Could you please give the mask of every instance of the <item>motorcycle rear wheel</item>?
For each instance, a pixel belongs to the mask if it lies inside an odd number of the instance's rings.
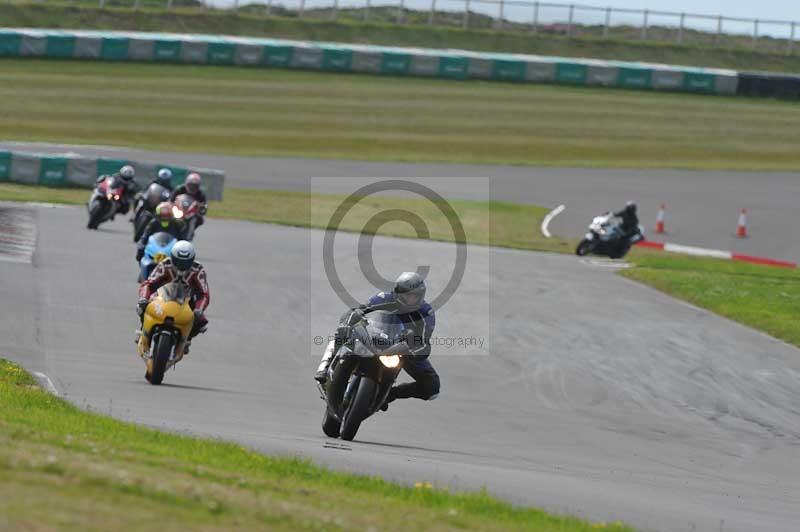
[[[575,253],[579,256],[584,256],[589,254],[592,250],[592,244],[588,239],[584,239],[577,245]]]
[[[373,380],[368,377],[361,377],[358,384],[358,388],[344,416],[341,428],[340,435],[343,440],[349,441],[353,440],[359,428],[362,421],[368,417],[369,413],[369,408],[374,397],[377,385]]]
[[[163,334],[158,336],[155,346],[153,348],[153,359],[152,372],[149,380],[151,384],[158,385],[162,383],[166,369],[173,347],[173,337]]]

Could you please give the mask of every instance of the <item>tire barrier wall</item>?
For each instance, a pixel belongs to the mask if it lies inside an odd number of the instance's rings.
[[[800,75],[791,75],[763,72],[740,72],[739,77],[738,94],[746,96],[763,97],[774,97],[788,99],[800,99]]]
[[[19,28],[0,28],[0,56],[118,61],[163,62],[264,67],[462,79],[475,79],[692,92],[729,95],[737,93],[738,77],[736,71],[655,64],[512,54],[483,53],[449,49],[444,50],[401,48],[333,43],[294,41],[205,35],[35,29]]]
[[[173,174],[173,186],[182,183],[188,173],[193,171],[199,173],[203,179],[203,187],[209,199],[222,200],[225,175],[223,171],[105,158],[88,158],[73,154],[47,154],[12,151],[0,151],[0,182],[8,182],[55,187],[78,187],[93,188],[98,176],[116,172],[125,164],[131,164],[136,172],[135,181],[142,187],[154,178],[160,169],[169,168]]]

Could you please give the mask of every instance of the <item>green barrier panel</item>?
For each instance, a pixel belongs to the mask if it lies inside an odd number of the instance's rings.
[[[353,52],[349,50],[337,49],[324,49],[323,52],[322,69],[329,71],[349,71],[351,68]]]
[[[104,60],[118,61],[127,60],[128,58],[129,39],[125,38],[112,38],[104,37],[102,40],[101,52],[100,57]]]
[[[231,43],[217,42],[208,43],[207,56],[207,62],[210,64],[233,64],[235,57],[235,44]]]
[[[153,56],[155,61],[176,62],[180,60],[181,52],[181,41],[176,41],[159,40],[155,42]]]
[[[293,46],[267,45],[264,48],[264,58],[263,60],[264,64],[275,67],[288,68],[291,63],[293,52]]]
[[[684,89],[688,91],[699,92],[714,92],[715,88],[715,76],[711,74],[696,72],[686,72],[684,75]]]
[[[652,89],[653,87],[652,79],[653,75],[652,71],[648,69],[635,69],[623,67],[619,69],[618,84],[620,87],[640,89]]]
[[[46,40],[46,57],[69,58],[74,56],[75,41],[75,37],[71,36],[49,35]]]
[[[22,37],[21,35],[14,33],[0,33],[0,56],[19,56]]]
[[[185,180],[188,170],[184,167],[165,165],[156,165],[156,175],[161,169],[165,168],[169,169],[172,173],[171,183],[173,188],[183,184]]]
[[[381,68],[381,74],[402,74],[407,74],[410,66],[411,57],[409,54],[405,54],[392,52],[384,52],[382,57]]]
[[[10,179],[11,169],[12,154],[9,152],[0,152],[0,181],[7,181]]]
[[[493,60],[491,79],[513,81],[523,81],[525,77],[525,63],[521,61],[499,60]]]
[[[67,159],[62,157],[42,157],[39,178],[39,184],[47,186],[62,186],[66,185],[67,179]]]
[[[555,80],[557,82],[572,84],[585,84],[587,75],[587,66],[585,65],[573,63],[559,63],[556,65]]]
[[[128,160],[116,159],[99,158],[97,161],[97,176],[106,175],[110,175],[115,173],[119,171],[122,166],[128,164]]]
[[[466,79],[468,75],[469,59],[462,57],[441,57],[439,63],[439,76],[447,78],[458,79]]]

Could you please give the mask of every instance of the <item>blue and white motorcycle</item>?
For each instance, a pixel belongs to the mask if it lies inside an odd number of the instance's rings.
[[[157,264],[169,257],[172,249],[177,240],[174,236],[166,232],[157,232],[149,237],[142,257],[140,261],[140,267],[139,282],[146,280],[155,268]]]
[[[576,248],[576,255],[581,256],[592,254],[604,256],[614,259],[623,258],[634,244],[644,239],[644,229],[640,224],[638,233],[628,236],[624,235],[615,219],[614,214],[610,212],[594,218],[589,226],[588,231]]]

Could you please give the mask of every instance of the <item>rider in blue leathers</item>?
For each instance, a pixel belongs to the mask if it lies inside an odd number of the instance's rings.
[[[370,298],[367,303],[352,309],[343,315],[334,338],[334,349],[326,352],[314,377],[322,384],[327,378],[327,370],[333,354],[346,340],[351,326],[359,322],[365,314],[375,311],[388,311],[396,314],[411,332],[406,339],[411,355],[404,364],[404,370],[413,378],[414,382],[394,386],[391,390],[384,408],[395,399],[416,398],[430,401],[438,396],[440,388],[439,375],[428,360],[431,350],[430,340],[435,326],[435,316],[433,308],[424,299],[426,289],[424,280],[419,274],[412,272],[405,272],[397,279],[394,289],[390,292],[381,292]]]

